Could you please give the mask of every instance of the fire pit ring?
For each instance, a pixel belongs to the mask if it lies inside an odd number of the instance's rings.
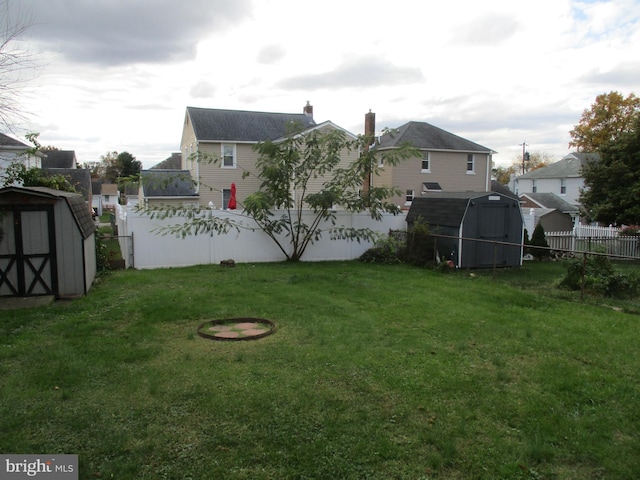
[[[200,324],[197,329],[197,332],[200,337],[213,340],[228,341],[237,341],[256,340],[267,336],[275,332],[276,326],[274,322],[268,319],[256,318],[230,318],[226,319],[211,320]]]

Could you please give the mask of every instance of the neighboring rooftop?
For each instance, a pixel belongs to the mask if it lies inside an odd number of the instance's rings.
[[[583,167],[586,163],[599,160],[599,155],[594,153],[572,153],[567,155],[559,161],[538,169],[529,172],[516,178],[531,179],[554,178],[560,178],[581,177]]]
[[[579,212],[579,208],[569,203],[554,193],[525,193],[520,196],[520,198],[526,197],[541,208],[554,209],[566,213],[575,213]]]
[[[155,165],[150,168],[152,169],[180,169],[182,165],[181,162],[181,153],[177,152],[178,153],[172,153],[171,156]]]
[[[497,153],[490,149],[425,122],[418,122],[412,121],[401,126],[394,132],[389,132],[382,135],[376,148],[386,148],[395,147],[404,142],[408,142],[419,149],[438,151],[451,151],[475,153]]]
[[[0,133],[0,147],[26,148],[30,148],[28,145],[7,135]]]
[[[188,170],[144,170],[140,173],[145,197],[176,197],[197,196],[195,189],[195,185]]]
[[[58,168],[69,169],[76,168],[77,164],[75,152],[74,150],[50,150],[48,151],[42,152],[47,156],[42,159],[42,169],[60,169]]]
[[[191,120],[196,137],[200,141],[216,141],[255,142],[277,139],[286,135],[291,127],[297,125],[305,129],[316,125],[312,115],[308,113],[294,114],[230,110],[187,107],[187,117]]]

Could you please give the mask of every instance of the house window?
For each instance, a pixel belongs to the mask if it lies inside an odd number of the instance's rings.
[[[414,190],[407,190],[406,192],[405,205],[410,205],[412,202],[414,198]]]
[[[566,183],[566,179],[561,179],[560,194],[562,195],[566,195],[566,189],[567,191]]]
[[[430,173],[430,154],[429,152],[425,152],[425,153],[422,160],[421,173]]]
[[[537,193],[537,187],[536,180],[533,180],[532,185],[532,193]]]
[[[224,168],[236,168],[236,146],[233,144],[224,144],[221,146],[222,166]]]
[[[475,172],[475,163],[474,154],[469,153],[467,157],[467,169],[466,167],[467,174],[474,174]]]

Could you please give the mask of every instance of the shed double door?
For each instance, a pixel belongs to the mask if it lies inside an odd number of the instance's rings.
[[[55,240],[53,206],[23,207],[15,206],[10,209],[0,212],[3,237],[0,243],[0,296],[29,296],[52,295],[57,293],[57,273],[55,251]]]

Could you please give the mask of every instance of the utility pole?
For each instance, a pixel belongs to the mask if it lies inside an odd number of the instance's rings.
[[[528,146],[528,143],[527,145],[525,140],[521,145],[523,150],[522,155],[522,170],[523,176],[526,172],[525,161],[529,160],[529,154],[525,150],[526,146]]]

